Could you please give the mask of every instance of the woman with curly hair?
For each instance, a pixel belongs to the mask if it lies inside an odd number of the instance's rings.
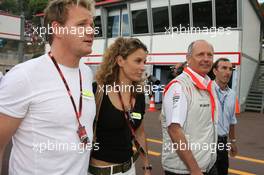
[[[94,84],[97,107],[98,110],[95,122],[94,141],[98,145],[98,149],[93,149],[89,169],[89,173],[96,175],[100,174],[107,175],[113,174],[117,175],[136,175],[134,163],[139,155],[142,159],[144,164],[143,167],[145,175],[149,175],[151,168],[147,154],[147,148],[143,122],[142,122],[145,111],[145,97],[142,88],[143,83],[142,76],[145,70],[145,64],[148,51],[145,45],[140,40],[133,38],[118,38],[106,51],[103,57],[103,61],[96,74],[96,84]],[[133,144],[137,149],[137,151],[133,152]]]

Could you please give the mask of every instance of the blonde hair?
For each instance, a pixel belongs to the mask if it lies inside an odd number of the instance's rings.
[[[68,8],[73,5],[80,5],[80,6],[85,8],[91,12],[93,14],[94,14],[95,8],[95,4],[94,0],[50,0],[45,10],[44,11],[44,25],[49,31],[48,25],[51,26],[52,21],[56,21],[63,25],[65,24],[68,18]],[[47,37],[48,40],[50,45],[52,44],[53,38],[52,34],[48,34]]]
[[[114,82],[118,82],[119,69],[119,65],[117,63],[117,57],[121,55],[123,59],[127,59],[128,56],[134,52],[139,49],[143,49],[147,54],[148,52],[147,48],[139,39],[133,38],[123,38],[121,37],[116,39],[114,43],[107,48],[103,56],[103,61],[100,66],[96,74],[95,78],[98,84],[111,85],[113,85]],[[133,85],[140,84],[143,82],[133,82]]]

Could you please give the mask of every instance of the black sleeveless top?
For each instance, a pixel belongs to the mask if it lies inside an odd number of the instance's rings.
[[[97,139],[96,141],[99,145],[99,150],[93,150],[91,156],[96,159],[108,162],[115,163],[122,163],[129,160],[133,154],[132,145],[132,135],[125,118],[124,112],[116,108],[111,102],[108,95],[104,94],[99,114],[98,118],[96,134]],[[145,98],[144,94],[137,94],[135,104],[132,112],[140,113],[142,117],[139,119],[134,119],[135,123],[134,128],[137,129],[140,125],[142,121],[143,117],[145,113]]]

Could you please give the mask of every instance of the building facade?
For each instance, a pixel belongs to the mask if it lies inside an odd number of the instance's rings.
[[[147,59],[146,71],[160,79],[162,84],[167,84],[170,67],[176,63],[185,61],[185,57],[188,45],[193,41],[199,39],[205,39],[213,45],[215,53],[214,60],[222,57],[226,57],[230,59],[234,66],[234,71],[231,84],[232,88],[236,91],[243,109],[243,107],[259,62],[262,57],[262,25],[263,18],[258,8],[259,6],[256,0],[106,0],[97,2],[96,9],[95,26],[99,29],[96,35],[93,48],[93,53],[83,60],[95,70],[102,60],[102,55],[106,47],[110,45],[118,36],[131,37],[137,37],[146,44],[150,52]],[[161,96],[156,94],[156,102],[161,101]]]

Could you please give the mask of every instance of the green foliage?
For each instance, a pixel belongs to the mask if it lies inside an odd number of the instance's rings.
[[[23,10],[25,17],[25,18],[31,20],[36,14],[41,13],[43,12],[48,2],[48,0],[5,0],[1,3],[0,4],[0,10],[16,15],[20,15]]]
[[[34,14],[42,13],[47,5],[48,1],[49,0],[29,0],[29,4],[31,15],[36,15]]]
[[[264,3],[260,3],[262,4],[260,5],[262,10],[264,10]]]
[[[15,15],[19,15],[20,14],[19,9],[18,1],[16,0],[5,0],[1,3],[0,4],[0,10],[3,11],[8,12]]]

